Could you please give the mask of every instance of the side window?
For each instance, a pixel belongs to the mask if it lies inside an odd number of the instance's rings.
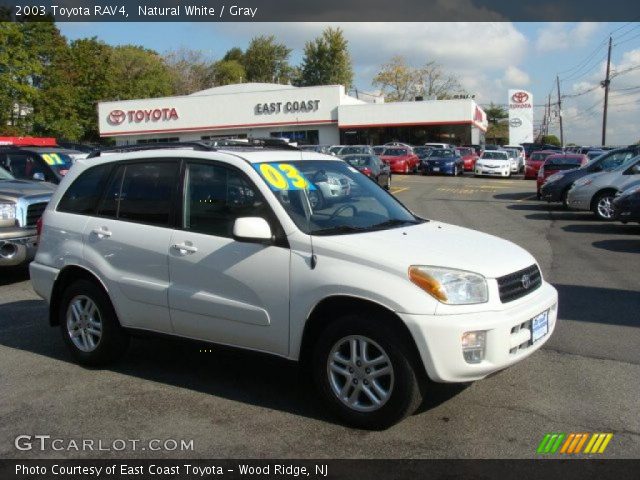
[[[25,179],[31,179],[30,172],[33,168],[33,158],[29,157],[23,154],[7,154],[5,164],[7,169],[15,178],[24,180]]]
[[[200,164],[194,163],[188,165],[185,180],[183,223],[182,227],[187,230],[207,234],[231,238],[235,220],[240,217],[257,216],[270,220],[271,216],[269,207],[257,188],[240,173],[234,170],[214,164]]]
[[[99,214],[118,219],[160,226],[169,226],[170,218],[172,200],[176,178],[178,177],[178,162],[158,162],[154,163],[126,164],[119,167],[108,188]]]
[[[57,211],[79,214],[89,215],[94,212],[100,199],[100,195],[107,180],[113,164],[105,164],[88,169],[79,176],[65,192],[57,207]]]
[[[614,154],[603,160],[601,167],[604,170],[609,170],[617,167],[630,158],[631,158],[632,154],[630,151],[624,151],[622,152],[618,152]]]

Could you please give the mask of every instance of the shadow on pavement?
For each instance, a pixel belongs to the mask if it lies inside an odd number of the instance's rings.
[[[569,225],[563,226],[562,229],[567,232],[578,233],[614,234],[617,235],[640,235],[640,225],[625,225],[618,222],[611,223],[603,222],[598,223],[582,224]]]
[[[500,200],[525,200],[533,202],[539,202],[535,198],[535,192],[528,191],[530,192],[520,192],[504,193],[493,195],[493,198]],[[499,179],[494,179],[497,180]]]
[[[146,380],[191,390],[249,404],[278,410],[331,423],[337,423],[322,407],[306,373],[297,363],[269,355],[175,338],[159,337],[134,337],[127,353],[121,361],[106,370]],[[47,307],[44,301],[30,300],[0,305],[0,345],[75,364],[63,341],[58,327],[49,327]],[[418,411],[420,413],[435,407],[461,392],[467,386],[428,384],[427,397]]]
[[[633,253],[640,254],[640,238],[638,239],[618,239],[598,241],[591,243],[596,248],[602,249],[610,251],[626,253]],[[640,310],[637,315],[640,317]]]
[[[640,292],[636,291],[558,284],[554,284],[558,291],[559,297],[559,317],[566,320],[625,326],[640,327]],[[613,309],[616,314],[611,314]]]
[[[18,267],[0,267],[0,286],[8,285],[25,281],[29,279],[29,273],[28,266],[22,266]]]

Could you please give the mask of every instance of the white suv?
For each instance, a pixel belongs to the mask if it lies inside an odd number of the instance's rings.
[[[265,352],[301,362],[312,375],[325,405],[349,424],[365,428],[386,428],[413,412],[420,403],[429,379],[439,382],[475,381],[524,359],[543,345],[554,331],[557,313],[557,291],[544,280],[533,256],[515,244],[480,232],[417,217],[378,185],[340,159],[311,152],[259,149],[204,151],[182,148],[111,154],[77,162],[54,195],[45,212],[37,256],[30,268],[34,289],[50,303],[50,325],[60,325],[64,340],[77,360],[85,365],[101,365],[119,358],[127,348],[129,335],[143,330]],[[310,193],[320,194],[316,184],[332,176],[348,178],[352,193],[329,202],[310,202]]]

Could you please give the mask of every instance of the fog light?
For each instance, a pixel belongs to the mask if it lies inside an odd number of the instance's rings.
[[[470,332],[466,332],[462,335],[461,342],[463,357],[467,363],[479,363],[485,358],[486,331],[472,331]]]

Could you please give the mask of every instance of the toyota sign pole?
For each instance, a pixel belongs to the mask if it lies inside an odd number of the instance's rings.
[[[533,128],[533,101],[531,93],[523,90],[508,90],[509,120],[509,145],[521,145],[522,143],[534,141]]]

